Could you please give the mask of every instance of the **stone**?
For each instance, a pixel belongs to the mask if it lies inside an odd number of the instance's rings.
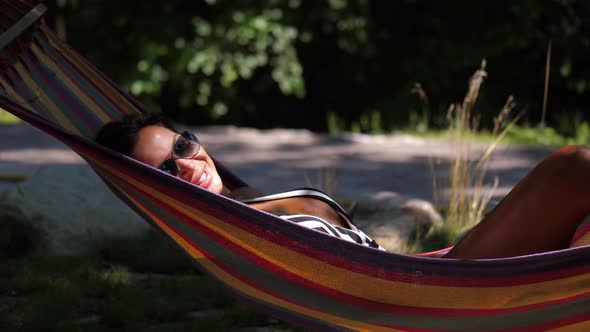
[[[88,165],[61,165],[43,167],[26,180],[15,185],[0,194],[0,211],[18,210],[34,227],[42,232],[45,237],[47,253],[58,255],[73,255],[83,253],[96,248],[97,242],[106,236],[140,235],[151,227],[145,222],[132,210],[115,196]]]
[[[140,236],[151,227],[113,194],[88,165],[60,165],[43,167],[29,178],[0,194],[0,211],[18,210],[33,226],[44,234],[48,253],[59,255],[73,255],[83,253],[97,247],[102,238],[112,236]],[[373,195],[364,197],[356,201],[353,212],[353,221],[366,233],[388,250],[398,252],[405,250],[407,241],[417,230],[432,226],[439,227],[443,222],[441,217],[430,202],[390,192],[379,192]]]
[[[378,243],[387,250],[393,252],[402,252],[407,249],[408,241],[411,236],[415,236],[417,231],[431,227],[441,227],[443,224],[443,218],[436,210],[432,203],[424,200],[405,196],[392,192],[379,192],[368,197],[364,197],[358,201],[353,211],[353,222]]]

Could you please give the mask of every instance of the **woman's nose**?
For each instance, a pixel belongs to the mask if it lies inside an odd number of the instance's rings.
[[[176,159],[175,161],[177,166],[179,170],[179,174],[182,179],[184,173],[185,174],[186,174],[190,172],[194,167],[193,162],[192,164],[191,159]]]

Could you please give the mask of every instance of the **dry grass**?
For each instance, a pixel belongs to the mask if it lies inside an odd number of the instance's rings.
[[[306,172],[304,175],[306,186],[315,188],[320,190],[333,197],[336,197],[338,194],[338,189],[336,176],[336,172],[334,167],[325,167],[317,170],[316,177],[315,181],[310,178]]]
[[[474,140],[479,128],[479,118],[475,110],[480,90],[484,80],[487,76],[485,59],[483,60],[480,68],[474,73],[469,82],[468,90],[462,102],[453,104],[448,108],[447,117],[449,124],[448,131],[455,147],[454,157],[449,166],[449,191],[446,199],[447,203],[444,209],[446,213],[446,224],[460,231],[470,228],[483,218],[490,199],[498,184],[498,178],[494,179],[491,189],[484,189],[488,186],[484,181],[488,168],[489,160],[501,141],[518,120],[522,113],[509,121],[509,117],[515,106],[514,98],[510,95],[498,115],[494,118],[493,139],[483,150],[474,148]],[[441,187],[434,172],[434,165],[431,158],[430,166],[433,176],[433,188],[436,205],[442,195],[440,191]]]
[[[420,103],[421,113],[419,122],[417,130],[422,132],[427,131],[429,127],[430,115],[430,109],[429,105],[430,105],[428,96],[420,83],[416,82],[414,88],[411,89],[411,93],[417,95],[419,99]]]

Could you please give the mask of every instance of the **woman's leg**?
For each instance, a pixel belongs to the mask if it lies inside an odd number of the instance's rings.
[[[567,146],[556,151],[534,168],[494,209],[445,256],[452,258],[494,258],[515,256],[567,248],[579,222],[590,212],[590,148],[581,146]]]

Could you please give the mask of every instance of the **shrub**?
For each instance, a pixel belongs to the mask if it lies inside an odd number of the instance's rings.
[[[15,258],[25,256],[31,254],[40,249],[44,246],[44,241],[42,232],[35,227],[20,211],[5,208],[4,210],[0,210],[0,258]]]

